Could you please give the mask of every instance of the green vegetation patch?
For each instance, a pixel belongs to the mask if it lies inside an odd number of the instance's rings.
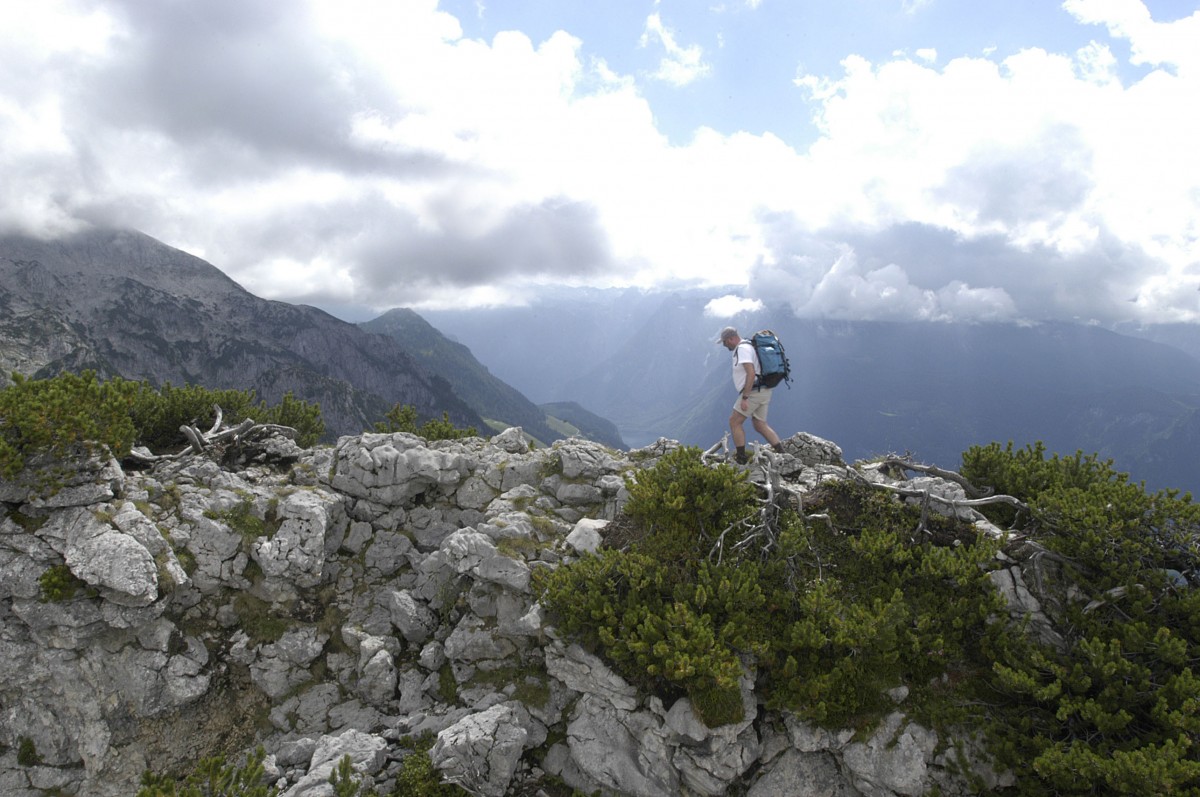
[[[278,792],[277,788],[266,786],[264,769],[265,751],[261,746],[249,754],[241,765],[227,764],[223,756],[202,759],[191,773],[179,780],[165,774],[156,774],[148,770],[143,773],[140,787],[135,797],[274,797]]]
[[[973,527],[947,520],[938,534],[917,534],[921,513],[868,486],[854,483],[833,483],[811,501],[811,511],[829,515],[829,523],[781,513],[769,554],[757,544],[739,553],[732,544],[761,521],[757,492],[737,468],[703,466],[698,450],[684,448],[663,457],[654,468],[637,475],[626,510],[637,527],[626,550],[606,549],[550,572],[537,570],[534,584],[560,630],[599,650],[623,676],[644,688],[688,696],[700,718],[711,727],[743,719],[740,683],[745,658],[758,673],[757,690],[772,708],[786,708],[811,721],[839,727],[872,722],[890,708],[883,690],[903,684],[924,684],[949,668],[978,669],[987,665],[983,641],[998,632],[987,619],[1001,608],[986,572],[998,545],[979,538]]]
[[[75,576],[66,563],[51,566],[38,578],[42,602],[62,602],[72,599],[77,594],[88,589],[87,583]]]
[[[262,537],[272,538],[282,523],[275,515],[277,501],[273,499],[265,513],[259,513],[253,500],[248,497],[229,509],[221,511],[209,510],[204,511],[204,516],[225,524],[233,531],[241,536],[246,543],[251,543]]]
[[[234,597],[233,606],[242,629],[253,642],[263,644],[275,643],[291,628],[291,618],[281,617],[273,612],[270,604],[244,592],[240,592]]]
[[[428,441],[461,439],[479,436],[475,427],[458,428],[450,421],[448,413],[444,411],[441,419],[431,418],[421,422],[415,406],[395,404],[386,414],[384,420],[375,424],[374,431],[378,433],[412,433]]]
[[[12,384],[0,391],[0,478],[13,479],[24,469],[30,457],[45,453],[53,458],[66,457],[80,452],[90,454],[106,448],[118,457],[128,454],[136,435],[136,428],[130,413],[138,388],[137,384],[117,379],[104,383],[92,371],[80,375],[64,374],[49,380],[33,380],[14,373]]]
[[[1082,599],[1069,603],[1059,626],[1065,635],[1062,647],[1041,647],[1025,636],[1013,636],[996,649],[990,697],[993,717],[989,735],[1002,762],[1023,773],[1020,793],[1039,795],[1125,794],[1200,794],[1200,680],[1194,672],[1200,656],[1200,593],[1195,586],[1200,567],[1200,507],[1171,489],[1150,494],[1097,456],[1049,456],[1040,443],[1020,449],[995,443],[966,451],[962,473],[976,483],[1024,500],[1031,508],[1025,519],[992,510],[995,520],[1012,520],[1041,544],[1064,572],[1065,579],[1086,591]]]
[[[144,445],[157,454],[175,450],[188,443],[179,427],[194,424],[206,431],[215,419],[214,405],[221,405],[224,423],[235,424],[249,417],[259,423],[285,425],[297,430],[300,447],[313,446],[325,431],[319,407],[286,394],[276,406],[256,399],[255,391],[213,390],[197,386],[173,387],[169,382],[156,389],[147,382],[132,382],[117,377],[103,382],[92,370],[78,374],[64,373],[49,379],[30,379],[13,373],[12,384],[0,390],[0,478],[13,479],[25,468],[31,457],[42,455],[55,459],[107,450],[120,459],[128,455],[134,445]],[[46,473],[39,476],[49,486],[55,482],[58,474]]]

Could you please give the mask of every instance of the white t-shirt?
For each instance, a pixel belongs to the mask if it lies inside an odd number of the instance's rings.
[[[752,343],[742,340],[733,352],[733,369],[732,376],[736,391],[742,391],[746,378],[746,374],[743,365],[748,362],[754,365],[754,374],[758,375],[762,370],[756,352]]]

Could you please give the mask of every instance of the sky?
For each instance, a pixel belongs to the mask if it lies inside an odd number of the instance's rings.
[[[260,297],[317,306],[355,322],[393,308],[526,304],[549,286],[711,288],[713,317],[782,302],[803,317],[888,320],[1125,323],[1200,322],[1200,0],[610,0],[154,0],[0,0],[0,231],[56,237],[90,226],[133,228],[205,259]]]

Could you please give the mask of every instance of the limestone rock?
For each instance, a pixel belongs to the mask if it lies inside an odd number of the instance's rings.
[[[154,558],[146,548],[133,537],[98,519],[92,511],[84,508],[76,508],[68,511],[66,544],[63,553],[65,562],[75,576],[88,584],[101,590],[110,601],[129,606],[146,606],[158,598],[158,576]]]
[[[933,732],[908,722],[902,713],[892,713],[866,742],[848,744],[842,752],[842,761],[854,778],[856,787],[867,797],[886,797],[892,794],[914,797],[925,793],[927,789],[926,777],[929,763],[937,746],[937,736]]]
[[[425,642],[437,627],[437,619],[433,612],[423,603],[415,599],[408,590],[391,590],[387,596],[388,605],[391,622],[408,642],[419,645]]]
[[[503,703],[463,718],[438,733],[437,740],[429,752],[434,767],[440,771],[447,782],[460,785],[471,793],[491,797],[501,797],[505,794],[530,734],[528,728],[530,721],[528,713],[519,703]]]
[[[574,764],[592,780],[620,794],[632,794],[647,797],[676,797],[680,792],[679,777],[671,763],[670,750],[665,740],[661,719],[646,711],[634,712],[617,708],[611,703],[593,695],[584,695],[577,705],[575,713],[567,727],[567,741]]]
[[[256,542],[252,549],[252,556],[268,578],[295,585],[302,588],[316,586],[321,579],[326,557],[340,547],[345,528],[345,520],[341,503],[334,498],[310,491],[300,491],[287,496],[278,506],[277,513],[281,522],[279,528],[271,538]]]
[[[334,474],[330,481],[333,488],[355,497],[366,498],[385,506],[413,506],[418,498],[450,495],[469,475],[466,458],[461,455],[427,448],[422,439],[410,434],[398,433],[389,435],[369,434],[341,439],[335,451]]]
[[[805,752],[790,748],[767,767],[747,792],[747,797],[862,797],[861,793],[843,781],[834,757],[823,752]]]
[[[637,690],[613,671],[597,657],[576,644],[566,646],[559,642],[554,642],[546,649],[545,658],[547,672],[572,690],[596,697],[622,710],[630,711],[637,707]]]
[[[608,521],[584,518],[577,522],[565,540],[566,545],[578,553],[593,553],[597,551],[602,541],[601,530],[608,525]]]
[[[262,646],[250,668],[251,676],[255,684],[271,698],[279,698],[310,678],[307,668],[321,653],[328,638],[313,628],[303,628],[287,632],[276,642]]]
[[[319,739],[312,754],[310,767],[306,775],[283,793],[283,797],[332,797],[334,792],[329,780],[330,774],[345,756],[349,756],[355,772],[370,776],[380,771],[385,760],[386,740],[354,729],[349,729],[336,736],[324,736]]]
[[[400,740],[408,734],[439,734],[431,758],[441,773],[476,794],[536,793],[547,772],[580,791],[617,797],[671,795],[898,797],[939,788],[944,795],[969,793],[966,776],[992,790],[1013,784],[1013,773],[994,773],[970,728],[944,741],[895,712],[865,741],[848,729],[823,729],[759,705],[749,668],[741,681],[744,720],[714,729],[703,725],[685,697],[665,708],[658,696],[641,693],[597,655],[561,638],[533,593],[534,574],[599,549],[602,530],[628,498],[626,477],[680,446],[664,439],[628,455],[577,439],[534,450],[519,428],[491,438],[430,443],[408,434],[346,436],[332,447],[298,453],[282,445],[234,471],[204,457],[190,457],[124,473],[94,468],[58,506],[27,494],[0,503],[0,793],[117,797],[132,793],[143,766],[186,771],[202,751],[254,745],[253,729],[270,753],[267,776],[290,797],[328,796],[331,768],[348,753],[367,786],[388,792],[409,749]],[[1014,613],[1048,636],[1067,596],[1042,587],[1062,579],[1035,569],[1039,558],[1032,548],[991,575]],[[783,489],[801,495],[824,479],[847,475],[837,446],[802,433],[784,441],[784,455],[768,454],[783,473]],[[66,600],[43,601],[41,575],[64,560],[87,587]],[[16,764],[14,741],[32,741],[43,763],[30,768]],[[239,524],[244,512],[266,523],[264,528]],[[249,636],[281,633],[272,643]]]

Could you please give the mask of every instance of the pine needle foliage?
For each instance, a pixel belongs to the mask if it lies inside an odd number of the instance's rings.
[[[223,756],[212,757],[201,760],[194,771],[180,781],[168,775],[145,772],[136,797],[276,797],[278,789],[266,785],[263,764],[266,752],[260,747],[248,755],[242,765],[227,764]]]
[[[286,394],[277,406],[258,401],[254,390],[213,390],[196,386],[174,387],[168,383],[157,389],[146,383],[115,378],[102,382],[91,370],[80,374],[64,373],[49,379],[34,380],[13,373],[13,383],[0,391],[0,477],[13,479],[33,456],[46,455],[53,460],[79,453],[91,454],[105,448],[118,458],[126,457],[134,445],[143,445],[158,454],[180,449],[187,441],[179,427],[190,423],[206,429],[215,421],[214,405],[221,405],[225,423],[235,424],[249,417],[260,423],[284,425],[298,430],[297,443],[303,447],[314,445],[325,432],[319,407]]]
[[[978,538],[972,527],[950,521],[929,521],[939,527],[938,544],[930,534],[917,534],[921,513],[867,486],[847,482],[830,485],[812,508],[829,514],[833,523],[811,522],[794,515],[785,518],[778,548],[769,559],[733,556],[716,563],[706,558],[715,535],[758,511],[755,489],[736,468],[703,466],[697,449],[680,449],[637,476],[626,511],[642,526],[643,537],[626,551],[604,550],[540,576],[536,585],[559,630],[600,651],[625,678],[663,693],[688,695],[700,718],[712,727],[744,718],[737,679],[748,673],[757,674],[757,689],[771,707],[785,708],[813,721],[829,724],[869,721],[887,708],[883,690],[904,684],[922,685],[951,667],[983,667],[982,641],[991,633],[987,620],[1000,606],[984,566],[994,558],[998,545]]]
[[[106,382],[99,381],[93,371],[78,375],[66,373],[49,380],[33,380],[14,373],[12,384],[0,391],[0,477],[11,479],[24,469],[29,458],[41,453],[56,458],[78,453],[93,453],[105,447],[118,457],[128,453],[135,440],[137,431],[130,412],[138,389],[137,383],[116,379]]]
[[[298,399],[289,392],[275,406],[259,400],[255,390],[211,389],[195,385],[175,386],[168,382],[156,389],[142,381],[131,413],[138,431],[138,442],[156,453],[167,453],[187,444],[187,438],[179,431],[182,425],[194,425],[206,431],[216,419],[214,406],[220,406],[225,424],[234,425],[248,418],[260,423],[288,426],[297,430],[297,444],[307,448],[318,442],[325,432],[319,405]]]
[[[1067,604],[1060,626],[1067,633],[1061,648],[1042,647],[1023,636],[996,650],[992,687],[999,696],[991,735],[1003,762],[1035,773],[1019,782],[1021,795],[1145,794],[1200,794],[1200,680],[1194,670],[1200,659],[1200,508],[1176,491],[1149,492],[1096,456],[1048,456],[1041,443],[1020,449],[993,443],[964,453],[964,477],[1027,501],[1031,513],[1022,526],[1062,564],[1064,581],[1085,593]]]
[[[431,418],[421,422],[415,406],[403,405],[397,403],[389,410],[384,419],[374,425],[374,432],[387,434],[396,433],[412,433],[429,441],[462,439],[479,435],[475,427],[456,427],[450,419],[447,412],[443,412],[442,419]]]

